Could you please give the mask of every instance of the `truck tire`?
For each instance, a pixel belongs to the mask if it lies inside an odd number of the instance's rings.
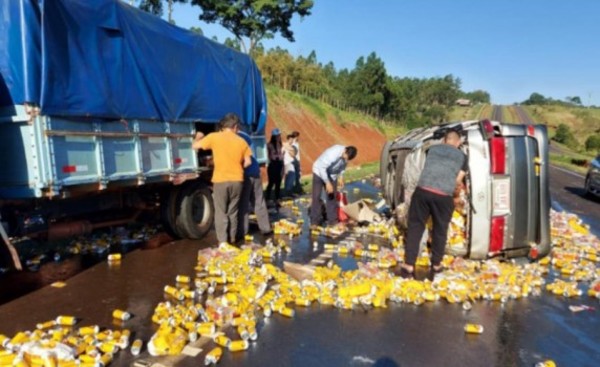
[[[177,212],[175,222],[178,230],[184,238],[193,239],[202,239],[212,227],[214,220],[214,207],[211,190],[203,183],[198,181],[186,184],[181,190],[178,196],[177,207]]]
[[[393,194],[393,189],[395,182],[395,169],[394,165],[395,159],[395,155],[388,156],[386,170],[385,180],[383,183],[384,197],[391,208],[394,208],[395,206]]]
[[[404,187],[402,183],[402,179],[404,172],[405,163],[408,153],[407,151],[403,150],[398,152],[394,169],[395,169],[395,181],[393,187],[391,196],[393,199],[395,207],[404,202]]]
[[[161,221],[165,230],[171,237],[175,239],[179,239],[183,237],[183,236],[177,228],[176,220],[177,212],[177,207],[176,207],[180,190],[180,187],[172,186],[169,191],[165,193],[161,196],[160,211]]]
[[[389,142],[386,142],[382,149],[380,157],[380,177],[382,185],[385,189],[386,178],[387,179],[389,152],[389,148],[393,142],[391,141],[387,141]]]

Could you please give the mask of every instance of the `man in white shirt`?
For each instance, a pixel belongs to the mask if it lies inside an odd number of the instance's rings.
[[[342,175],[346,168],[347,162],[355,158],[357,151],[356,147],[352,146],[334,145],[321,154],[318,159],[314,162],[312,170],[313,174],[312,192],[311,219],[311,225],[316,226],[321,225],[321,217],[322,209],[321,194],[324,188],[326,192],[326,201],[327,225],[336,225],[338,222],[338,203],[336,199],[336,194],[338,186],[338,176],[339,178],[339,185],[342,189],[344,184]]]

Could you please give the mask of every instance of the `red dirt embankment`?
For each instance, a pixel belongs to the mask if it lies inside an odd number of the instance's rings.
[[[328,116],[326,120],[316,116],[306,110],[291,106],[271,104],[267,124],[266,137],[270,139],[272,129],[277,126],[282,132],[282,138],[293,131],[297,131],[301,134],[299,138],[300,148],[301,168],[303,175],[310,174],[314,162],[324,150],[335,144],[347,145],[355,145],[358,151],[357,157],[351,162],[353,166],[379,161],[381,150],[386,141],[385,134],[359,121],[339,121],[336,117]]]

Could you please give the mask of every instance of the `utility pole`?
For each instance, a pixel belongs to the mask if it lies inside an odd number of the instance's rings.
[[[172,24],[173,24],[172,16],[173,8],[173,0],[168,0],[168,22]]]

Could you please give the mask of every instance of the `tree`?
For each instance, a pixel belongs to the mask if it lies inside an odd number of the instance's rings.
[[[291,29],[291,20],[296,13],[302,18],[311,14],[313,0],[190,0],[193,5],[199,6],[202,10],[199,19],[208,23],[218,23],[230,31],[240,42],[244,50],[250,54],[260,40],[271,38],[278,33],[290,42],[294,42],[294,35]],[[249,39],[248,47],[243,39]]]
[[[361,57],[357,60],[355,69],[351,72],[349,82],[347,85],[346,94],[347,98],[351,105],[370,114],[380,117],[384,109],[384,105],[389,97],[389,92],[387,88],[387,72],[383,62],[373,51],[367,58]]]
[[[580,97],[576,96],[572,97],[566,97],[565,100],[569,103],[577,105],[581,105],[582,104],[581,99]]]
[[[529,99],[523,102],[523,104],[528,105],[542,105],[547,104],[548,100],[542,95],[534,92],[530,95]]]
[[[482,103],[490,103],[490,95],[487,91],[479,90],[475,90],[475,91],[464,93],[463,97],[470,100],[473,104]]]
[[[190,26],[190,31],[202,36],[204,35],[203,31],[200,27],[196,27],[192,26],[191,28]]]
[[[562,144],[566,145],[570,147],[574,147],[577,145],[577,141],[575,138],[568,125],[564,124],[559,124],[556,131],[555,136],[552,138],[556,141]]]
[[[242,50],[241,49],[240,43],[238,39],[234,39],[227,37],[229,38],[226,38],[223,44],[238,51]]]
[[[588,137],[585,142],[585,146],[587,151],[596,151],[600,152],[600,134],[595,134]]]
[[[163,16],[163,3],[167,3],[167,10],[168,14],[167,19],[169,23],[173,24],[175,23],[172,18],[173,4],[177,2],[178,3],[188,3],[190,0],[141,0],[139,7],[141,9],[159,16]]]

